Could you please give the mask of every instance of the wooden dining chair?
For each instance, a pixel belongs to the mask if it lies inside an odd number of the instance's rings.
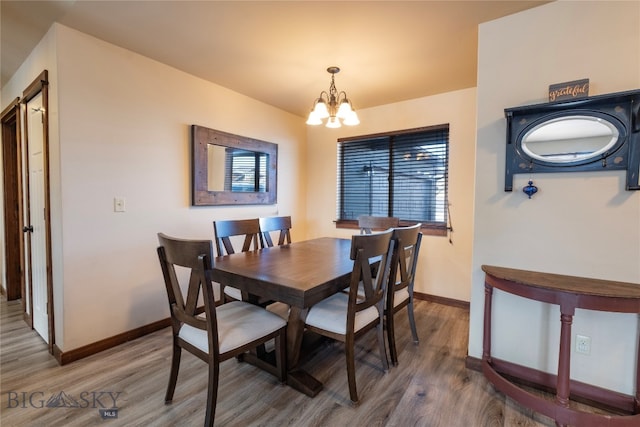
[[[267,217],[259,218],[261,243],[262,247],[273,247],[274,243],[271,236],[272,232],[277,233],[278,237],[277,244],[278,246],[291,243],[290,229],[292,228],[291,216],[280,216],[278,217]],[[270,311],[280,316],[287,320],[291,309],[288,305],[281,302],[274,302],[265,307]]]
[[[235,253],[236,251],[230,237],[239,236],[243,236],[244,238],[241,250],[243,252],[251,250],[258,250],[260,247],[260,225],[259,221],[256,217],[255,219],[231,220],[218,220],[213,222],[216,245],[217,255],[221,256]]]
[[[358,404],[358,398],[355,375],[355,340],[371,329],[376,328],[380,355],[384,371],[388,372],[388,365],[383,328],[384,302],[393,247],[392,230],[386,232],[352,236],[350,258],[354,261],[348,293],[339,292],[323,300],[310,308],[305,321],[308,330],[345,343],[345,349],[350,398],[353,404]]]
[[[281,216],[279,217],[272,217],[260,218],[259,220],[261,236],[261,241],[264,247],[273,247],[274,245],[271,235],[272,232],[278,232],[278,238],[277,245],[290,244],[291,242],[290,229],[292,228],[291,217],[289,216]]]
[[[217,255],[220,256],[236,253],[232,240],[233,237],[238,237],[242,242],[241,251],[244,252],[251,250],[258,250],[260,247],[260,226],[259,221],[256,217],[255,219],[231,220],[218,220],[213,222]],[[224,284],[220,284],[222,297],[224,301],[233,300],[246,300],[248,296],[242,294],[239,289]]]
[[[360,229],[360,234],[370,234],[374,231],[380,231],[385,230],[399,226],[399,217],[371,216],[362,215],[358,217],[358,226]]]
[[[182,349],[188,351],[208,364],[208,385],[204,426],[213,426],[214,422],[219,378],[219,364],[223,361],[241,354],[275,338],[276,365],[269,369],[281,382],[285,382],[286,368],[286,321],[260,307],[241,301],[235,301],[216,307],[210,273],[212,269],[213,251],[212,241],[206,240],[189,240],[177,239],[158,233],[159,246],[157,250],[167,292],[172,325],[173,347],[170,376],[165,397],[165,404],[172,403],[179,370]],[[190,272],[188,284],[181,286],[179,278],[187,275],[176,273],[176,267],[186,268]],[[201,290],[204,306],[197,307]],[[184,298],[182,289],[186,289],[186,299]]]
[[[398,356],[395,341],[395,333],[394,316],[401,310],[406,307],[414,344],[419,344],[414,313],[414,283],[422,237],[420,230],[422,224],[418,224],[408,227],[394,228],[392,238],[394,242],[394,249],[391,263],[385,308],[385,319],[391,364],[398,365]]]

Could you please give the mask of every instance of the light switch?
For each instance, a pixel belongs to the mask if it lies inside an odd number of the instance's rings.
[[[125,200],[126,199],[117,197],[115,198],[114,199],[114,212],[125,212],[126,209],[125,204]]]

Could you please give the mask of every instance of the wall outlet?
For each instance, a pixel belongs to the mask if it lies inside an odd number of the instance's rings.
[[[587,336],[580,335],[576,335],[575,346],[576,353],[587,355],[590,355],[591,349],[591,338]]]

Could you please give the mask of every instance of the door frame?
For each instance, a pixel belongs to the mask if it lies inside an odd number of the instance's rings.
[[[21,178],[22,174],[21,130],[20,97],[18,97],[1,113],[0,118],[2,130],[3,187],[4,225],[5,282],[7,300],[21,299],[23,313],[26,312],[24,269],[22,198],[22,189]]]
[[[49,110],[48,87],[48,71],[44,70],[23,92],[21,103],[25,106],[23,109],[24,143],[23,153],[27,151],[29,135],[26,131],[28,116],[26,109],[27,103],[38,94],[42,92],[42,104],[44,110],[42,114],[43,128],[44,180],[44,204],[46,252],[46,275],[48,330],[48,340],[49,352],[53,355],[55,343],[54,316],[53,289],[52,260],[50,200],[50,179],[49,156]],[[22,194],[22,202],[27,218],[30,218],[29,203],[29,186],[24,183]],[[25,166],[20,178],[26,182],[25,176],[28,172],[28,156],[25,156],[24,162]],[[30,277],[28,290],[31,302],[33,301],[32,292],[33,284]],[[30,311],[31,325],[33,325],[33,307]],[[31,260],[29,259],[30,270],[24,274],[31,274]],[[30,236],[28,239],[30,247]],[[24,272],[24,261],[22,267]]]

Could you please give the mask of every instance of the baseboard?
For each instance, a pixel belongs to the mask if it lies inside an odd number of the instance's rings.
[[[72,362],[92,355],[146,335],[165,328],[171,325],[171,319],[167,318],[158,321],[99,341],[79,348],[64,352],[54,345],[54,356],[60,365],[64,365]]]
[[[470,303],[469,302],[438,296],[416,292],[414,290],[414,298],[418,300],[422,300],[432,302],[464,309],[469,311],[470,307]]]
[[[60,365],[64,365],[100,352],[116,346],[170,326],[171,322],[170,317],[120,334],[69,351],[64,352],[54,345],[54,356]],[[414,292],[414,297],[418,300],[422,300],[469,310],[470,304],[468,302],[437,296]]]
[[[465,359],[465,367],[468,369],[480,372],[482,372],[482,359],[473,357],[467,355]]]

